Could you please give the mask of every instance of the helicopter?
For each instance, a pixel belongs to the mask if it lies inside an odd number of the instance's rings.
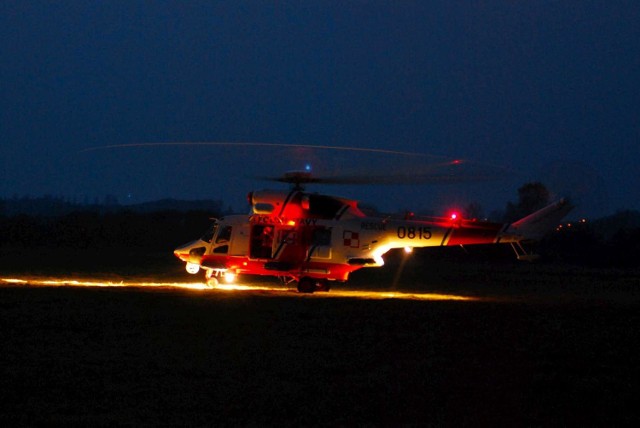
[[[458,246],[482,244],[510,244],[519,260],[533,260],[538,256],[526,252],[521,242],[540,239],[574,208],[567,199],[561,199],[515,222],[506,224],[462,218],[458,213],[447,217],[419,217],[410,213],[398,218],[388,216],[368,215],[360,209],[356,200],[306,191],[305,186],[312,183],[337,182],[313,177],[309,171],[293,171],[273,180],[293,185],[289,190],[262,190],[250,192],[247,197],[250,207],[250,213],[229,215],[213,221],[210,227],[203,236],[175,249],[174,255],[186,264],[187,272],[194,275],[203,269],[208,286],[216,286],[221,279],[232,283],[238,274],[266,275],[278,277],[286,284],[296,282],[299,293],[312,293],[316,291],[329,291],[333,285],[346,283],[351,273],[362,268],[384,266],[383,256],[392,249],[405,249],[408,253],[417,247]]]

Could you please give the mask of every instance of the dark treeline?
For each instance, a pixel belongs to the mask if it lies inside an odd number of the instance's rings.
[[[222,212],[222,202],[218,200],[188,200],[164,199],[156,201],[134,204],[121,205],[116,197],[112,195],[107,195],[101,200],[96,198],[91,202],[86,197],[81,201],[74,199],[50,196],[45,196],[33,198],[28,196],[19,197],[15,196],[9,199],[0,199],[0,216],[12,216],[20,214],[41,217],[57,217],[77,212],[87,212],[110,213],[126,211],[141,213],[164,211],[178,211],[183,212],[204,210],[218,213]]]
[[[169,211],[150,213],[137,213],[129,211],[102,213],[85,211],[73,213],[58,217],[36,217],[25,215],[19,215],[8,217],[0,217],[1,246],[28,248],[36,247],[89,249],[120,248],[172,249],[178,245],[202,235],[210,223],[210,219],[215,213],[200,211],[191,211],[187,212]]]
[[[210,224],[210,218],[222,216],[221,201],[185,201],[165,200],[130,206],[122,206],[115,204],[75,204],[58,199],[45,197],[33,199],[26,198],[9,200],[0,200],[0,246],[7,248],[34,248],[39,247],[56,248],[99,249],[120,248],[171,249],[182,243],[200,236]]]
[[[573,263],[599,267],[638,267],[637,255],[640,254],[640,211],[628,210],[619,212],[613,215],[591,221],[566,222],[555,231],[549,234],[539,245],[541,253],[552,259]]]

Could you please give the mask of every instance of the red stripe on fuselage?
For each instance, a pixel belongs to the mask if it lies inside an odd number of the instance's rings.
[[[202,260],[201,264],[205,264],[209,262],[213,264],[218,263],[222,264],[231,271],[240,274],[247,274],[271,276],[286,276],[298,279],[304,276],[316,278],[346,281],[350,273],[364,267],[357,265],[351,265],[338,263],[316,262],[312,261],[294,265],[290,270],[279,270],[265,269],[265,263],[276,260],[258,259],[252,259],[242,256],[223,256],[205,255]]]
[[[490,244],[494,243],[503,225],[496,223],[484,223],[464,222],[458,227],[454,227],[447,243],[448,246],[457,245]]]

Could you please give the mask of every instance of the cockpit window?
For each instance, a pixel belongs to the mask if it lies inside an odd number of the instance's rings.
[[[225,227],[221,229],[216,239],[216,244],[226,242],[227,242],[231,239],[232,226],[225,226]]]
[[[217,223],[213,223],[201,238],[201,240],[207,242],[207,243],[211,243],[217,229]]]

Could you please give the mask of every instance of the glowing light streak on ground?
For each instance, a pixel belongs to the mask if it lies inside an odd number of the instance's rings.
[[[273,296],[292,295],[310,298],[344,298],[373,300],[396,299],[401,300],[476,301],[485,299],[476,297],[446,294],[391,291],[354,290],[335,289],[329,292],[319,292],[312,294],[306,294],[298,293],[295,288],[283,286],[259,284],[220,284],[212,288],[203,283],[167,282],[135,281],[126,281],[117,282],[94,279],[90,280],[39,278],[0,278],[0,283],[22,286],[67,287],[128,287],[173,288],[199,290],[214,292],[266,292]]]
[[[232,284],[218,284],[211,290],[238,291],[268,291],[285,292],[296,291],[293,289],[284,287],[284,286],[253,285]]]
[[[464,301],[476,301],[481,299],[476,297],[456,295],[432,293],[393,292],[358,290],[333,290],[328,293],[316,293],[312,296],[320,296],[332,298],[353,298],[375,300],[393,299],[406,300],[433,300]]]
[[[103,280],[85,280],[63,279],[51,279],[29,278],[25,279],[9,278],[2,278],[1,281],[10,284],[42,286],[62,286],[95,287],[169,287],[204,290],[209,288],[206,284],[200,283],[156,282],[147,282],[143,281],[139,282],[114,282]]]

